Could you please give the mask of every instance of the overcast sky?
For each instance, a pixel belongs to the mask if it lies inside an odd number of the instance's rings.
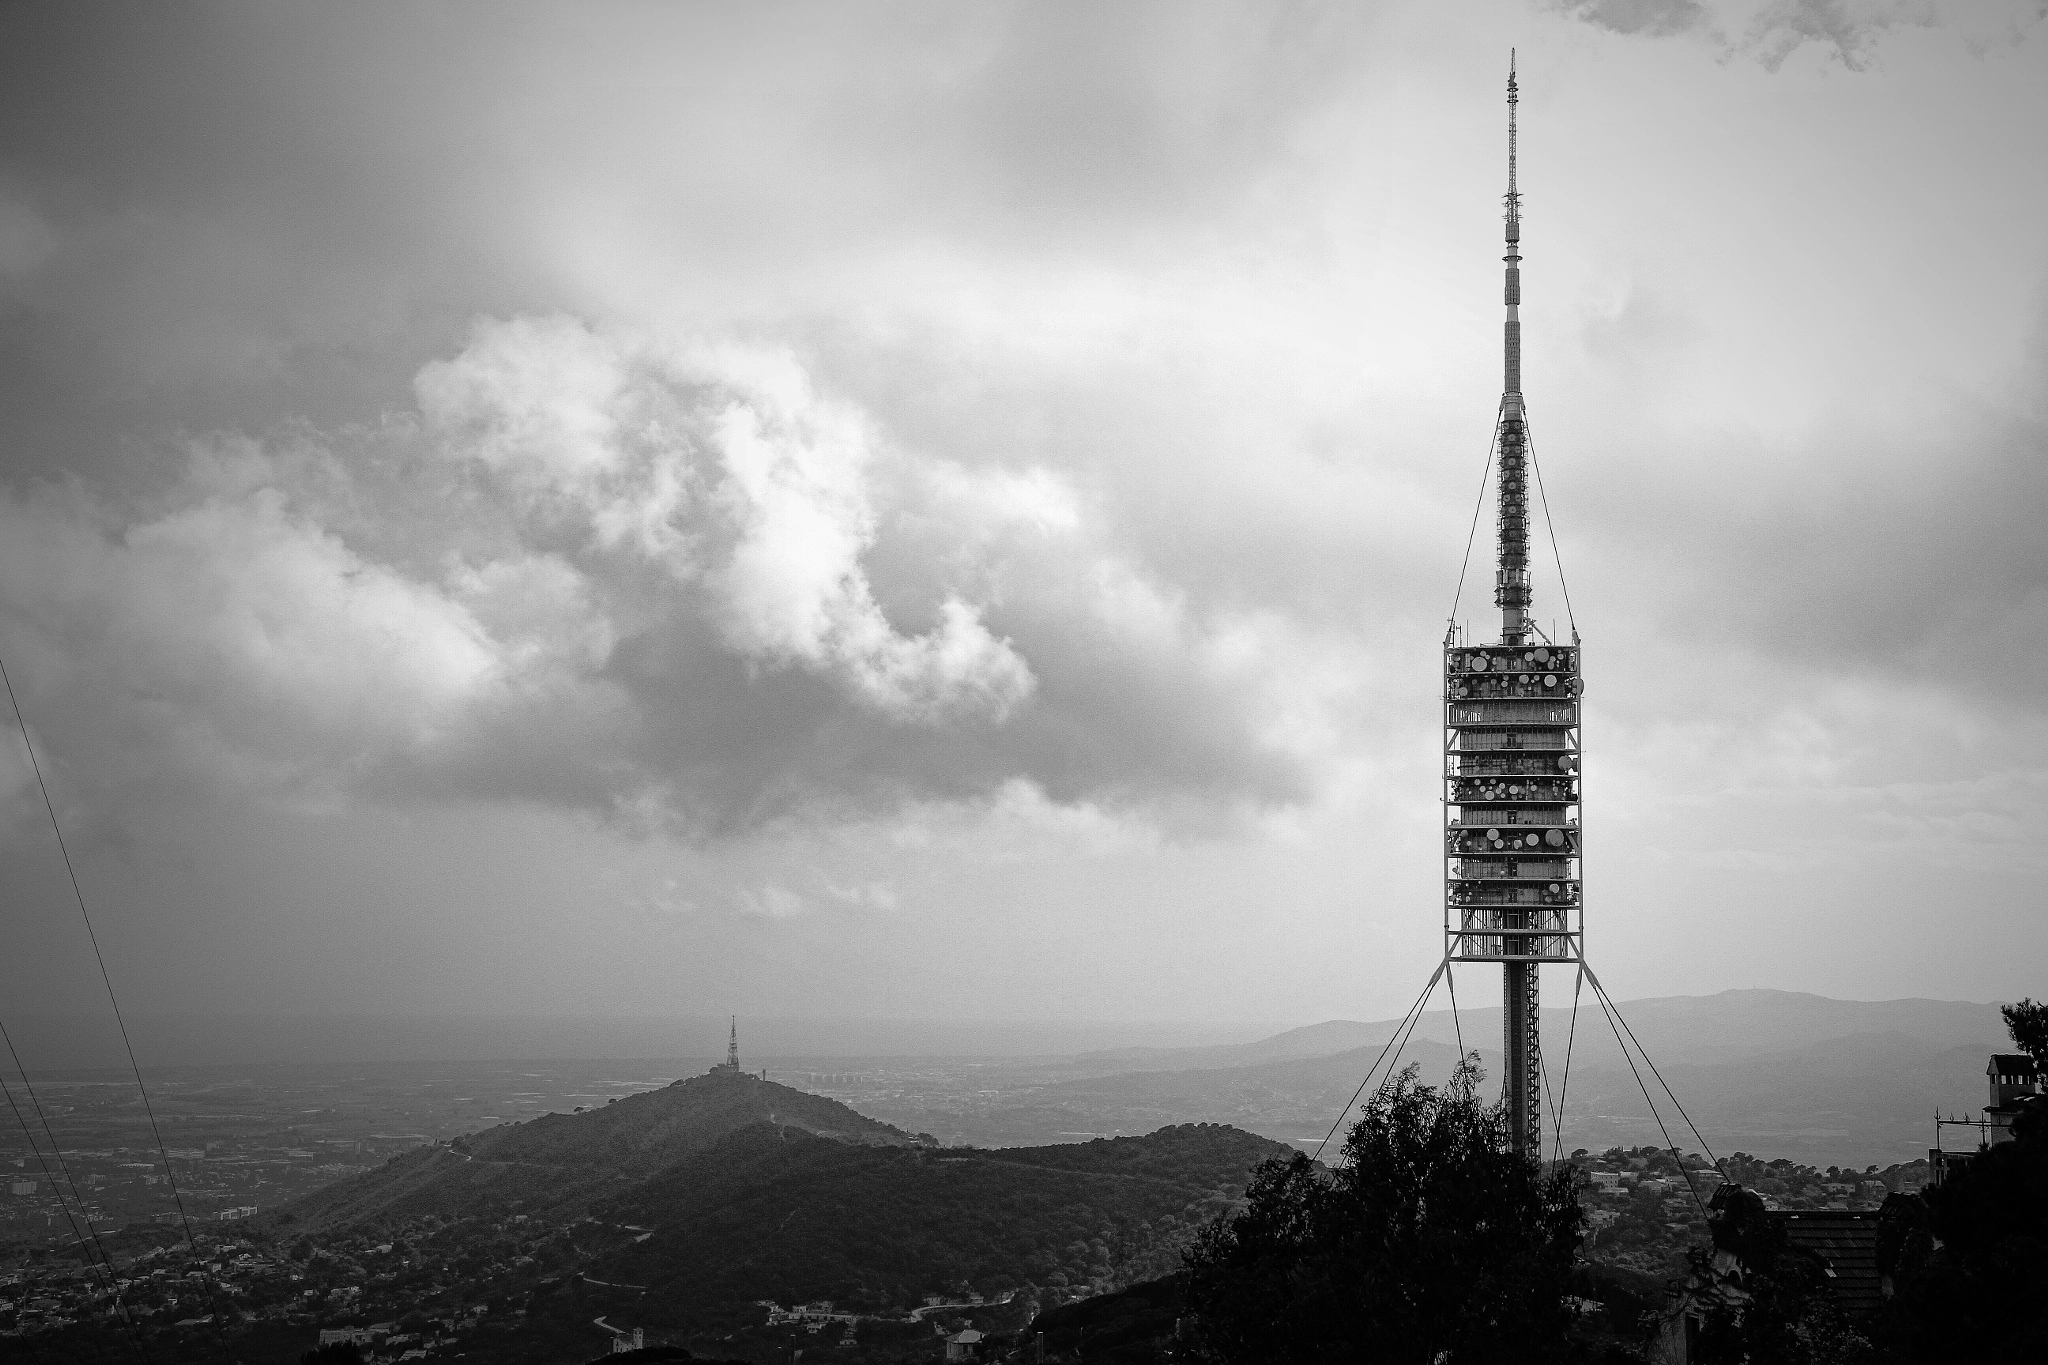
[[[2048,952],[2048,575],[2046,5],[1990,0],[1175,4],[8,6],[0,42],[0,638],[124,1003],[137,1010],[579,1012],[1305,1021],[1398,1014],[1440,954],[1437,666],[1498,393],[1506,55],[1520,49],[1526,393],[1587,662],[1588,955],[1618,997],[1772,986],[1850,997],[2041,995]],[[0,757],[1,988],[17,1010],[94,1005],[92,959],[18,738]],[[1486,537],[1458,615],[1492,629]],[[1536,613],[1568,615],[1549,571]]]

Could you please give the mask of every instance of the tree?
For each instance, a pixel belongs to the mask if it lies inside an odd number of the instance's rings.
[[[301,1354],[300,1365],[361,1365],[362,1357],[360,1349],[353,1341],[332,1342]]]
[[[1891,1225],[1880,1245],[1880,1268],[1893,1277],[1897,1290],[1888,1308],[1882,1336],[1898,1360],[1942,1359],[1953,1345],[1967,1342],[1976,1353],[1996,1358],[2025,1358],[2039,1353],[2048,1336],[2048,1317],[2039,1308],[2048,1279],[2048,1099],[2030,1096],[2012,1125],[2012,1140],[1993,1143],[1956,1168],[1921,1199],[1887,1201]],[[2024,1000],[2003,1009],[2014,1043],[2040,1061],[2048,1050],[2048,1005]]]
[[[1480,1365],[1568,1360],[1572,1314],[1565,1301],[1584,1219],[1569,1165],[1546,1177],[1537,1162],[1513,1153],[1502,1109],[1478,1103],[1474,1093],[1481,1076],[1474,1057],[1462,1062],[1443,1092],[1419,1084],[1412,1065],[1376,1097],[1350,1132],[1334,1173],[1299,1154],[1257,1168],[1240,1213],[1205,1227],[1187,1254],[1194,1349],[1218,1362],[1371,1361]]]
[[[2048,1002],[2037,1003],[2030,998],[2023,998],[2018,1002],[2001,1007],[2001,1013],[2014,1043],[2040,1065],[2048,1065]]]
[[[1710,1300],[1693,1359],[1708,1365],[1854,1365],[1873,1359],[1870,1341],[1846,1318],[1828,1288],[1826,1267],[1813,1255],[1793,1249],[1782,1226],[1770,1218],[1761,1199],[1747,1190],[1732,1186],[1716,1200],[1717,1210],[1709,1219],[1714,1251],[1732,1258],[1737,1269],[1731,1276],[1717,1269],[1717,1257],[1697,1248],[1692,1257],[1694,1285],[1717,1285],[1733,1291]]]

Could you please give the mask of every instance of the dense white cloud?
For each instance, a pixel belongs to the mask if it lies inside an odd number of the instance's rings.
[[[230,761],[321,783],[345,782],[352,770],[442,738],[479,696],[505,679],[505,657],[476,617],[451,596],[357,555],[333,534],[295,514],[282,491],[265,486],[235,498],[204,496],[153,519],[121,525],[91,505],[63,494],[0,499],[0,572],[12,644],[28,646],[16,663],[34,696],[89,694],[109,705],[106,724],[148,730],[153,718],[199,757],[216,744]]]
[[[857,411],[820,399],[792,354],[733,345],[664,346],[597,335],[576,320],[556,316],[482,326],[460,357],[427,366],[416,383],[429,428],[455,459],[467,455],[502,477],[536,524],[579,521],[594,549],[633,552],[715,599],[713,616],[729,646],[765,665],[799,664],[832,673],[871,704],[906,721],[985,716],[999,721],[1031,693],[1035,679],[1011,645],[990,635],[977,608],[948,593],[933,628],[913,637],[894,628],[875,599],[862,562],[878,535],[871,483],[876,438]],[[1044,479],[1002,474],[980,500],[990,504]],[[941,476],[949,485],[976,484],[951,466]]]
[[[268,441],[215,436],[194,447],[183,479],[138,510],[58,492],[1,504],[0,614],[37,647],[27,673],[38,705],[80,688],[125,725],[185,736],[177,754],[229,784],[282,781],[306,793],[556,802],[697,835],[734,832],[805,809],[858,811],[918,799],[976,800],[1020,781],[1193,819],[1311,789],[1272,770],[1307,762],[1322,696],[1283,663],[1298,642],[1269,614],[1236,612],[1197,622],[1186,603],[1083,532],[1072,492],[1044,467],[986,469],[897,447],[853,404],[824,397],[790,351],[729,342],[665,341],[553,315],[479,322],[463,350],[417,375],[418,410],[327,433],[299,426]],[[893,525],[913,544],[890,572],[897,613],[921,619],[916,630],[892,622],[866,568]],[[1162,685],[1141,734],[1098,712],[1114,693]],[[1048,693],[1019,642],[990,628],[992,611],[1041,644]],[[118,793],[121,755],[102,752],[101,791]],[[1117,730],[1124,763],[1101,761],[1104,730]],[[790,674],[816,679],[826,691],[782,685]]]

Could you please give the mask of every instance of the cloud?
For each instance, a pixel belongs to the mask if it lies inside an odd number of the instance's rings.
[[[1570,17],[1620,34],[1659,37],[1698,30],[1709,24],[1708,10],[1697,0],[1552,0],[1552,7]]]
[[[985,467],[897,447],[854,405],[820,395],[807,369],[785,348],[653,336],[555,316],[480,321],[462,350],[419,370],[416,410],[326,432],[299,424],[260,441],[223,435],[193,444],[183,479],[148,504],[115,505],[70,486],[0,501],[0,621],[43,706],[117,716],[161,765],[240,787],[279,787],[322,800],[537,800],[702,837],[789,819],[847,819],[919,802],[972,801],[1025,784],[1063,800],[1195,813],[1299,800],[1313,790],[1308,757],[1320,732],[1283,703],[1273,627],[1241,614],[1205,618],[1087,530],[1073,492],[1044,468]],[[88,762],[110,793],[135,753],[111,744]],[[888,561],[886,595],[868,568]]]
[[[1775,0],[1752,19],[1741,42],[1744,50],[1757,57],[1767,69],[1776,71],[1793,52],[1810,42],[1822,44],[1847,70],[1861,70],[1871,49],[1884,33],[1900,24],[1937,25],[1937,7],[1928,0],[1788,0]]]
[[[1998,40],[2011,41],[2048,14],[2042,0],[1771,0],[1708,4],[1698,0],[1547,0],[1548,7],[1575,20],[1625,36],[1664,37],[1698,33],[1710,36],[1727,54],[1748,56],[1775,72],[1798,50],[1813,43],[1851,72],[1865,69],[1877,44],[1887,33],[1902,27],[1938,28],[1959,31],[1976,47]]]
[[[462,721],[467,704],[502,680],[504,660],[481,623],[458,600],[354,553],[334,535],[296,515],[280,490],[263,487],[235,500],[205,495],[162,516],[122,526],[107,525],[96,508],[61,493],[29,498],[0,497],[0,575],[5,578],[11,652],[38,692],[93,696],[107,702],[110,723],[147,729],[155,716],[184,753],[261,766],[280,779],[321,774],[336,781],[395,753],[431,744]]]
[[[598,335],[576,320],[558,317],[484,324],[460,356],[423,369],[416,386],[431,431],[456,458],[469,458],[500,478],[534,527],[559,527],[566,519],[589,550],[633,555],[710,594],[715,620],[728,645],[758,665],[807,667],[835,677],[868,703],[904,721],[985,715],[999,721],[1031,694],[1036,680],[1012,647],[990,635],[977,608],[948,593],[930,630],[911,637],[895,630],[876,601],[862,563],[878,535],[869,484],[875,438],[852,408],[821,401],[792,355],[758,348],[663,346]]]

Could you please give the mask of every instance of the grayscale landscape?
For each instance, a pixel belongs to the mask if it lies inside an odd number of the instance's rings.
[[[2048,1265],[2048,595],[2048,0],[871,0],[575,4],[565,0],[24,0],[0,8],[0,1365],[1873,1365],[2039,1356]]]

